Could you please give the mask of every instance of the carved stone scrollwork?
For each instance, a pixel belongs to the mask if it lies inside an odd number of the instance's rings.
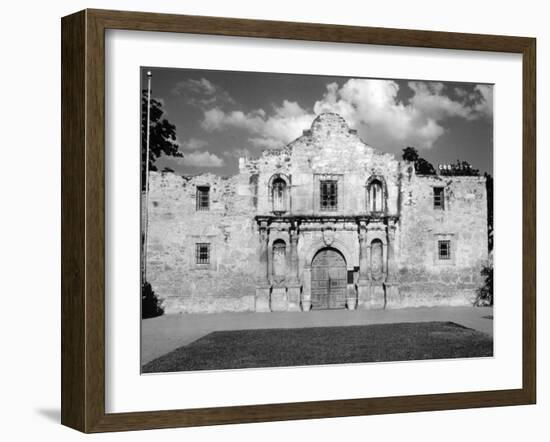
[[[332,245],[335,239],[335,230],[331,227],[327,227],[322,230],[323,240],[324,244],[328,247]]]

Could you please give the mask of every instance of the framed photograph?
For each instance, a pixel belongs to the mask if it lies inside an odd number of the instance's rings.
[[[536,401],[535,291],[536,271],[535,38],[96,10],[87,10],[62,18],[62,423],[84,433],[530,404]]]

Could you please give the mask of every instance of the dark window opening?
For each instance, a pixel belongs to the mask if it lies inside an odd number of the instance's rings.
[[[450,260],[451,258],[451,245],[449,240],[441,240],[439,241],[438,242],[438,249],[439,259],[442,260]]]
[[[320,186],[320,209],[324,211],[336,211],[338,207],[338,188],[336,180],[328,180],[326,181],[321,181]]]
[[[210,264],[210,244],[208,243],[196,243],[196,264]]]
[[[209,197],[210,188],[205,186],[200,186],[202,187],[197,187],[196,202],[196,210],[199,211],[208,211],[210,206],[210,202]]]
[[[442,187],[434,187],[433,189],[434,201],[434,208],[437,209],[444,210],[444,188]]]

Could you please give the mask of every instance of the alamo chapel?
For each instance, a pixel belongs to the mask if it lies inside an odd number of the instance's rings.
[[[372,309],[446,305],[471,305],[481,281],[480,270],[488,259],[487,222],[487,197],[484,177],[466,176],[419,175],[415,173],[414,165],[378,151],[363,142],[339,114],[327,113],[318,116],[302,136],[281,149],[264,151],[259,158],[240,158],[238,175],[223,178],[210,173],[185,178],[173,173],[151,172],[148,210],[147,279],[163,303],[166,313],[241,311],[308,311],[312,309]]]

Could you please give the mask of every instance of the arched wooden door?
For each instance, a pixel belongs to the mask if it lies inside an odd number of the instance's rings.
[[[313,309],[334,309],[345,308],[346,304],[347,271],[345,259],[337,250],[330,248],[326,248],[319,251],[312,260],[311,275],[311,300]]]

